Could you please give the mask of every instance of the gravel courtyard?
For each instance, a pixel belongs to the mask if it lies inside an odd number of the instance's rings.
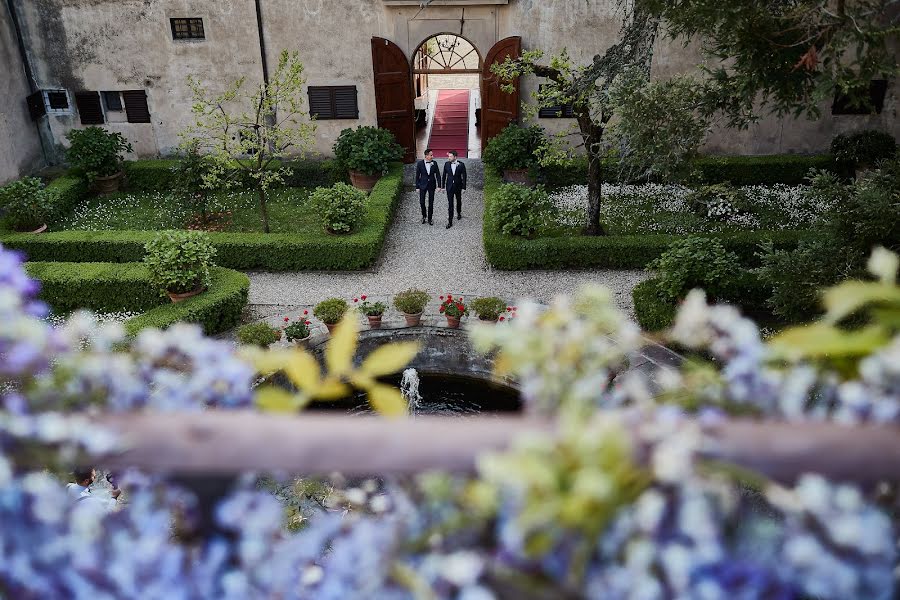
[[[372,270],[351,272],[333,272],[251,273],[250,310],[253,318],[272,317],[279,313],[291,314],[299,308],[307,308],[330,296],[348,298],[361,294],[389,302],[395,293],[415,286],[434,295],[434,308],[438,305],[437,296],[446,293],[472,298],[480,296],[498,296],[510,302],[526,297],[546,301],[558,294],[570,292],[586,282],[597,282],[611,289],[620,307],[632,315],[631,293],[634,286],[647,276],[641,271],[602,270],[548,271],[498,271],[487,265],[482,242],[483,168],[481,160],[467,159],[468,187],[463,196],[463,219],[448,230],[446,193],[436,192],[433,226],[422,225],[417,192],[412,189],[414,165],[407,165],[404,172],[406,189],[380,259]]]

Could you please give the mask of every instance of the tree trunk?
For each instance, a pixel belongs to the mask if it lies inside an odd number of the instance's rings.
[[[600,222],[601,208],[602,169],[600,144],[603,131],[603,127],[592,120],[587,106],[576,108],[576,115],[584,145],[588,158],[588,204],[586,213],[585,234],[595,236],[606,234]]]
[[[258,187],[259,199],[259,205],[263,228],[264,233],[270,233],[269,220],[266,201],[267,201],[266,192],[263,187]]]

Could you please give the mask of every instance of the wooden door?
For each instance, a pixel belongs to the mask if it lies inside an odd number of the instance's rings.
[[[392,132],[399,144],[405,148],[403,162],[410,163],[415,161],[415,138],[414,105],[410,65],[402,50],[395,44],[384,38],[373,37],[371,41],[373,62],[377,121],[377,125]]]
[[[501,90],[501,83],[495,75],[490,71],[491,64],[502,63],[508,56],[515,59],[521,55],[521,36],[512,36],[499,41],[490,50],[487,54],[482,67],[481,96],[481,136],[482,150],[486,146],[487,142],[505,128],[509,123],[518,121],[520,104],[519,85],[518,79],[513,84],[515,88],[512,94]]]

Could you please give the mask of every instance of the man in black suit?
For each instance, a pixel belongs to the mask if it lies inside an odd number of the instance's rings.
[[[461,219],[462,197],[462,191],[466,189],[466,168],[464,164],[456,159],[459,157],[455,150],[451,150],[448,154],[448,160],[445,164],[443,170],[441,187],[445,188],[447,192],[448,204],[448,221],[446,228],[452,227],[454,210],[454,198],[456,201],[456,209],[457,219]]]
[[[419,193],[422,216],[422,224],[426,224],[426,219],[429,225],[433,225],[432,219],[435,191],[439,187],[439,182],[440,174],[439,167],[433,159],[433,154],[431,149],[426,149],[424,153],[424,160],[418,161],[416,168],[415,186]],[[426,191],[428,196],[427,212],[425,201]]]

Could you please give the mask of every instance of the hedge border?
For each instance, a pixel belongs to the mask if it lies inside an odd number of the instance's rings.
[[[210,237],[217,250],[215,261],[219,266],[241,270],[291,271],[296,270],[358,270],[371,266],[378,258],[401,196],[403,185],[402,164],[396,163],[391,165],[388,173],[379,180],[368,199],[365,219],[360,230],[348,235],[311,234],[209,233]],[[0,241],[7,247],[23,251],[30,260],[40,261],[87,262],[140,262],[144,255],[144,245],[158,233],[154,231],[63,231],[41,234],[8,233],[0,235]]]
[[[501,270],[556,269],[567,268],[641,269],[664,252],[671,243],[687,236],[659,234],[635,235],[551,237],[528,239],[502,234],[494,222],[490,204],[502,181],[497,171],[485,168],[483,239],[486,256],[490,265]],[[740,232],[702,235],[720,240],[726,249],[735,253],[744,265],[751,266],[758,264],[757,253],[762,242],[772,241],[776,248],[793,248],[802,240],[813,237],[814,233],[807,231],[768,231],[764,232]]]
[[[207,335],[214,335],[230,329],[239,323],[243,309],[247,305],[250,283],[248,276],[236,271],[217,267],[212,267],[210,287],[206,292],[178,303],[172,303],[161,296],[150,281],[150,274],[144,265],[139,263],[102,263],[28,262],[25,266],[27,273],[41,283],[40,298],[56,310],[67,312],[79,308],[101,311],[140,311],[144,313],[124,321],[126,333],[133,336],[143,329],[150,327],[162,329],[180,321],[200,324]]]

